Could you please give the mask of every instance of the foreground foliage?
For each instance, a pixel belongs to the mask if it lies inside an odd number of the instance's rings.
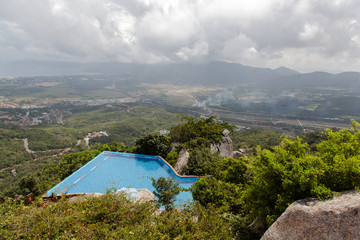
[[[155,209],[151,203],[130,202],[124,195],[110,193],[100,197],[89,198],[86,200],[73,202],[63,199],[55,203],[51,202],[39,202],[31,206],[26,206],[18,204],[11,200],[6,201],[0,205],[0,238],[3,239],[231,239],[229,222],[222,217],[216,209],[205,209],[198,205],[192,206],[182,211],[171,211],[159,216],[155,213]]]
[[[310,197],[322,200],[330,198],[337,192],[355,189],[360,189],[360,131],[355,129],[360,125],[355,122],[347,129],[337,131],[327,130],[323,133],[326,140],[322,141],[311,151],[308,144],[300,138],[293,140],[285,137],[280,144],[272,149],[272,151],[258,147],[256,156],[247,159],[243,158],[235,159],[225,159],[212,177],[204,178],[194,184],[192,192],[195,199],[205,206],[211,204],[223,209],[228,212],[237,216],[241,227],[238,231],[242,231],[254,221],[253,226],[258,226],[252,230],[260,234],[275,221],[290,204],[297,200]]]

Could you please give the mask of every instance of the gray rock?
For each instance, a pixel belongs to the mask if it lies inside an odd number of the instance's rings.
[[[247,156],[241,152],[239,151],[233,151],[230,156],[231,157],[235,159],[242,157],[248,158],[247,157]]]
[[[215,153],[219,152],[219,150],[220,144],[216,143],[212,143],[210,146],[210,151],[211,153]]]
[[[147,189],[136,189],[136,191],[140,194],[137,197],[136,201],[141,202],[141,203],[151,201],[155,201],[156,199],[153,193],[151,192]]]
[[[223,136],[223,141],[220,143],[212,143],[210,146],[210,151],[211,153],[215,153],[219,152],[222,157],[226,157],[226,158],[230,157],[233,151],[232,141],[229,136],[230,135],[230,131],[226,129],[225,129],[222,134]]]
[[[178,156],[177,161],[175,166],[175,170],[178,174],[182,174],[183,173],[183,169],[187,164],[189,160],[189,152],[184,148],[182,148],[179,153]]]
[[[332,240],[349,239],[360,239],[360,192],[356,191],[353,191],[344,193],[340,196],[326,201],[320,201],[312,199],[302,200],[297,201],[290,205],[282,215],[277,220],[265,233],[261,239],[264,240],[285,240],[299,239],[303,240],[312,239],[327,239]]]
[[[222,133],[223,137],[228,137],[229,136],[231,132],[227,129],[225,129]]]
[[[239,148],[238,151],[242,153],[245,153],[246,150],[242,148]]]
[[[230,137],[223,137],[223,140],[219,147],[220,154],[222,157],[226,157],[227,158],[231,156],[229,155],[231,155],[233,151],[232,140],[231,141]]]

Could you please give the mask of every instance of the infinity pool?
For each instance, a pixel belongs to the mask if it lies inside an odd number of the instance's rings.
[[[106,193],[107,189],[117,189],[126,188],[147,189],[151,192],[155,190],[149,177],[157,178],[162,177],[171,177],[180,183],[180,187],[188,188],[200,178],[189,176],[190,177],[176,175],[172,168],[160,158],[156,156],[111,152],[103,152],[47,192],[47,195],[55,194],[76,193],[91,193],[95,192],[102,193]],[[191,192],[180,192],[175,201],[176,206],[193,200]]]

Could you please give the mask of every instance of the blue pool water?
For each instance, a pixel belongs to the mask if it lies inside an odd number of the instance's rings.
[[[74,193],[90,193],[95,192],[102,193],[106,193],[107,189],[117,189],[126,188],[147,189],[152,192],[155,190],[149,177],[152,177],[156,179],[160,177],[171,177],[181,184],[179,185],[184,188],[188,188],[200,178],[196,177],[179,177],[174,172],[162,159],[156,156],[111,152],[103,152],[47,192],[47,195],[55,194]],[[183,204],[192,199],[191,192],[180,192],[176,199],[175,203],[176,205]]]

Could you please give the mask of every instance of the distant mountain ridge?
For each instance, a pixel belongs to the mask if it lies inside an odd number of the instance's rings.
[[[293,75],[300,74],[300,73],[292,69],[287,68],[282,66],[283,67],[280,67],[273,70],[284,76]]]
[[[175,64],[143,64],[111,62],[86,63],[72,62],[53,62],[34,60],[24,60],[10,63],[6,63],[0,64],[0,76],[47,76],[70,75],[79,75],[96,74],[118,76],[122,79],[126,79],[152,83],[162,82],[181,84],[198,84],[208,86],[239,87],[258,88],[278,88],[282,89],[301,88],[323,88],[360,89],[360,72],[346,72],[337,74],[333,74],[324,72],[300,73],[292,69],[281,67],[275,69],[254,67],[246,66],[241,64],[216,61],[200,64],[181,63]]]

